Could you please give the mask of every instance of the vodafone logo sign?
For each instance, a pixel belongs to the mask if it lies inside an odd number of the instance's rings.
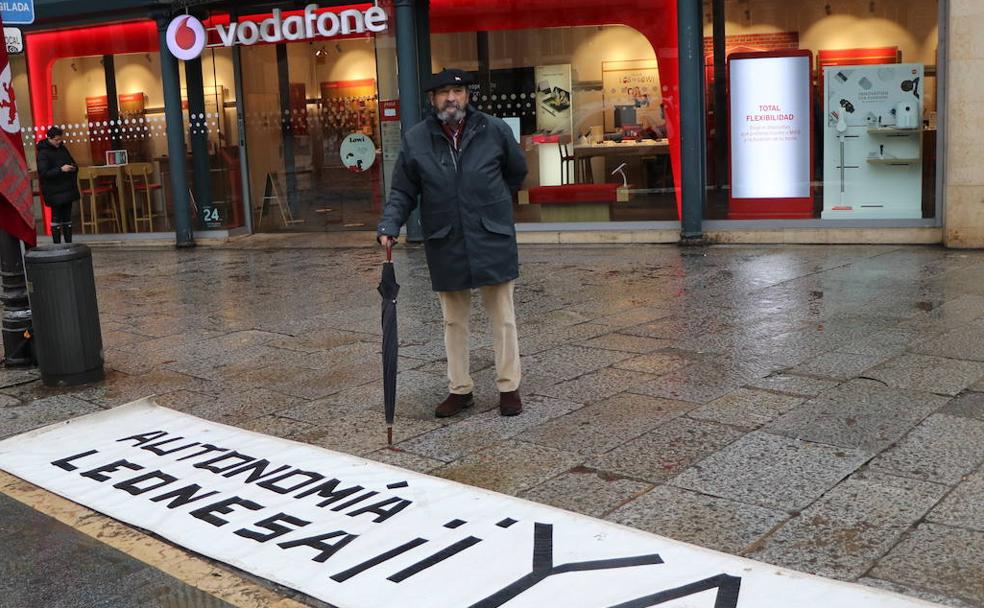
[[[275,43],[322,38],[330,38],[341,35],[384,32],[387,28],[388,16],[382,8],[374,6],[366,10],[346,9],[339,12],[320,9],[317,4],[309,4],[301,11],[291,11],[286,15],[279,9],[274,9],[268,18],[260,20],[231,21],[228,25],[216,24],[213,29],[217,34],[220,43],[208,45],[206,29],[198,19],[188,15],[181,15],[172,20],[167,31],[167,43],[172,55],[181,60],[187,60],[197,58],[207,46],[218,46],[251,45],[259,43]]]
[[[166,34],[167,46],[173,56],[179,59],[187,61],[199,57],[206,46],[207,36],[203,24],[195,17],[188,15],[177,16],[169,25]]]

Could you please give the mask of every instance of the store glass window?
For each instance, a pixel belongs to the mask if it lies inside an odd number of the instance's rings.
[[[726,0],[723,4],[724,39],[714,40],[714,3],[705,2],[705,58],[707,83],[708,219],[755,220],[818,219],[835,223],[860,220],[929,220],[936,217],[937,115],[938,1],[902,0],[891,2],[863,0],[784,2],[776,0]]]
[[[442,33],[431,35],[433,71],[455,66],[472,72],[477,83],[472,87],[471,103],[478,109],[507,121],[525,153],[530,171],[515,208],[515,221],[540,223],[678,220],[677,208],[659,65],[651,42],[641,32],[624,25],[585,26]]]
[[[78,165],[77,178],[82,199],[73,206],[73,231],[77,236],[134,233],[168,232],[174,230],[174,207],[169,174],[171,167],[168,150],[157,24],[147,20],[26,34],[26,55],[14,58],[14,82],[22,124],[24,145],[34,184],[39,235],[47,233],[51,209],[43,205],[36,169],[37,146],[44,140],[48,129],[55,125],[64,131],[63,142]],[[191,112],[185,80],[189,64],[180,64],[186,146],[189,156],[185,161],[191,198],[190,213],[195,230],[244,226],[239,168],[232,67],[228,50],[208,50],[201,59],[203,86],[193,89],[192,104],[202,110]],[[208,169],[194,172],[191,154],[198,150]],[[203,143],[196,149],[196,138]]]
[[[254,231],[261,232],[311,232],[374,229],[383,205],[383,169],[378,102],[376,46],[372,31],[337,36],[240,46],[245,132]],[[238,17],[237,23],[261,23],[271,15],[261,14]],[[341,9],[324,7],[316,12],[320,15]],[[295,13],[284,11],[284,18]]]

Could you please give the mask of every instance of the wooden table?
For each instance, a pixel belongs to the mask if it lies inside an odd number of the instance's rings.
[[[124,169],[125,165],[104,165],[88,167],[94,178],[107,177],[113,177],[116,191],[116,202],[118,206],[117,211],[119,215],[121,229],[124,234],[128,232],[125,191],[124,184]]]
[[[653,156],[669,153],[669,143],[667,139],[657,140],[631,141],[618,143],[582,144],[574,144],[574,150],[575,156],[591,157],[596,156],[630,156],[634,157],[645,156]]]
[[[603,182],[610,178],[609,174],[623,159],[633,161],[627,169],[628,178],[630,182],[639,183],[643,181],[645,171],[643,159],[669,154],[669,143],[667,139],[649,140],[601,143],[597,144],[574,144],[574,154],[576,158],[590,159],[597,157],[603,159],[595,162],[603,163],[601,172],[597,171],[598,166],[591,169],[596,182]]]

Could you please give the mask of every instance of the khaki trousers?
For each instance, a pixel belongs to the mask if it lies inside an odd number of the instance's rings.
[[[494,339],[495,364],[497,374],[496,383],[500,393],[518,390],[521,375],[518,339],[513,300],[514,281],[503,283],[479,288],[483,304],[490,318]],[[449,392],[456,394],[467,394],[473,391],[474,385],[470,372],[469,325],[471,306],[471,290],[438,292],[444,317],[445,341],[448,364]]]

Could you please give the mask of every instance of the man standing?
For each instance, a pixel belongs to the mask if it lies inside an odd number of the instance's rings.
[[[37,145],[37,169],[44,201],[51,209],[52,214],[51,225],[53,243],[60,243],[63,235],[66,243],[72,243],[72,204],[80,199],[77,177],[78,166],[62,141],[63,131],[56,125],[47,130],[46,139]]]
[[[382,245],[395,244],[402,226],[419,201],[426,257],[433,289],[438,292],[443,314],[448,365],[449,395],[435,410],[436,417],[450,417],[473,404],[473,382],[469,372],[469,320],[472,289],[478,289],[492,323],[500,414],[507,416],[517,415],[523,410],[519,393],[520,361],[513,300],[514,282],[518,275],[518,251],[512,212],[513,197],[527,174],[526,160],[509,127],[501,120],[469,107],[470,74],[461,70],[447,69],[432,76],[426,87],[434,112],[404,134],[402,146],[393,175],[393,185],[376,236]]]

